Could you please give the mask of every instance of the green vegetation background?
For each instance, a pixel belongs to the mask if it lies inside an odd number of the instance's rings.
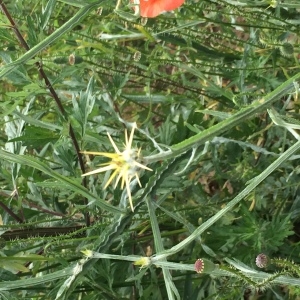
[[[0,299],[259,299],[299,299],[300,208],[298,135],[299,123],[299,59],[300,1],[204,0],[189,0],[178,10],[147,20],[138,18],[125,0],[117,11],[115,1],[54,1],[4,1],[0,18],[0,79],[1,148],[0,153],[1,206]],[[84,169],[88,171],[105,162],[105,158],[80,155],[79,150],[106,152],[114,152],[106,133],[110,132],[119,147],[123,148],[125,128],[131,129],[132,121],[138,126],[134,139],[153,172],[140,173],[142,188],[132,183],[132,192],[135,211],[130,211],[126,195],[120,187],[103,189],[109,174],[81,178]],[[262,271],[255,266],[255,257],[263,252],[274,262]],[[192,268],[199,257],[215,267],[198,274]],[[141,269],[131,263],[143,256],[154,257],[153,263]],[[94,251],[94,257],[85,257],[86,250]]]

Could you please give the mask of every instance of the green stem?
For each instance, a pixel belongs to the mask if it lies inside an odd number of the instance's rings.
[[[214,137],[222,134],[223,133],[245,121],[245,120],[255,116],[255,115],[264,111],[269,107],[275,102],[280,99],[284,96],[291,91],[294,86],[295,81],[300,78],[300,73],[298,73],[261,99],[256,101],[250,105],[242,109],[238,112],[225,120],[177,144],[170,146],[170,150],[152,156],[144,157],[145,162],[148,164],[158,161],[168,159],[179,155],[194,147],[196,147],[210,140]]]

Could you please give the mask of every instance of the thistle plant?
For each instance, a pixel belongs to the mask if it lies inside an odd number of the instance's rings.
[[[109,171],[113,172],[105,184],[104,188],[107,188],[110,183],[115,179],[114,187],[115,189],[121,179],[121,188],[126,187],[128,198],[130,205],[132,211],[134,211],[132,198],[130,184],[135,178],[141,188],[139,177],[141,170],[145,170],[152,171],[150,168],[142,164],[141,148],[137,149],[132,147],[134,132],[136,125],[134,122],[129,138],[128,139],[128,134],[126,129],[125,132],[125,139],[124,150],[120,151],[113,140],[109,133],[107,133],[109,139],[116,153],[97,152],[89,151],[82,151],[82,153],[88,155],[93,155],[102,156],[112,159],[109,162],[101,164],[102,167],[86,173],[81,176],[87,176]]]
[[[9,1],[2,0],[0,6],[2,10],[0,39],[3,46],[0,52],[1,104],[1,180],[0,219],[3,242],[0,259],[1,267],[0,298],[15,300],[22,296],[33,299],[188,299],[241,299],[246,288],[264,291],[263,299],[285,298],[299,285],[299,151],[300,147],[299,122],[299,0],[280,1],[222,0],[147,0],[85,1],[79,0]],[[99,148],[99,132],[109,131],[121,124],[126,126],[124,146],[119,146],[112,134],[104,137],[112,151]],[[101,198],[102,188],[122,188],[122,206]],[[290,260],[278,260],[261,255],[256,262],[261,267],[272,262],[272,269],[257,269],[252,258],[264,250]],[[84,161],[85,155],[101,156],[101,165],[89,167]],[[106,178],[103,184],[88,185],[87,175]],[[138,132],[146,136],[136,148],[133,135]],[[133,119],[143,125],[141,130],[126,121]],[[79,252],[83,249],[89,249],[84,260]],[[154,149],[149,156],[141,150]],[[123,198],[129,208],[124,210]],[[135,195],[137,185],[143,185]],[[117,191],[110,198],[120,196]]]

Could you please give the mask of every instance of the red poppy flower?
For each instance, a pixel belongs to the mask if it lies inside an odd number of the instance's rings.
[[[165,11],[169,11],[173,10],[177,8],[183,4],[185,0],[140,0],[140,15],[143,17],[152,18],[157,16],[163,12]]]

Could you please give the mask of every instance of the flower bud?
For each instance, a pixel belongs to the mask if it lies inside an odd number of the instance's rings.
[[[259,254],[256,258],[256,263],[257,267],[261,268],[265,268],[269,263],[269,258],[264,254],[263,253]]]
[[[216,267],[216,265],[210,261],[206,259],[197,259],[197,260],[194,265],[194,268],[195,270],[198,274],[203,273],[209,273],[213,271]]]

